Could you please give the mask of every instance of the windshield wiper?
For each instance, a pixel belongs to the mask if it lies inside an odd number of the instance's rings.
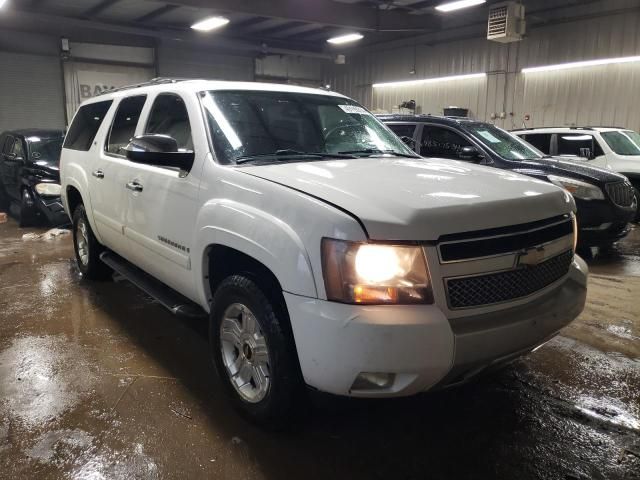
[[[343,154],[365,154],[369,155],[382,154],[386,154],[393,155],[406,158],[418,158],[418,155],[412,155],[399,152],[392,150],[370,149],[361,149],[363,150],[342,151],[338,153]]]
[[[241,156],[236,159],[236,164],[239,164],[271,157],[280,160],[303,157],[332,158],[347,158],[351,159],[358,158],[354,155],[347,154],[344,152],[335,153],[323,152],[305,152],[292,149],[281,149],[271,153],[260,154],[244,156]]]

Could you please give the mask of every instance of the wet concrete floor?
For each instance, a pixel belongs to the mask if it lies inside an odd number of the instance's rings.
[[[611,252],[589,259],[592,271],[587,308],[580,318],[547,345],[501,371],[460,388],[393,401],[322,401],[298,430],[279,434],[262,431],[240,420],[223,397],[209,359],[205,325],[178,320],[126,282],[87,283],[80,280],[73,263],[70,235],[48,240],[21,240],[24,231],[11,220],[0,226],[0,478],[147,479],[161,478],[280,479],[387,479],[629,479],[640,478],[640,227]]]

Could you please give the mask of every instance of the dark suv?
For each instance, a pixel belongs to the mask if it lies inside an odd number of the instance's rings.
[[[68,224],[69,220],[62,207],[60,193],[59,161],[64,134],[62,130],[29,129],[3,132],[0,136],[0,208],[13,206],[21,226],[29,226],[41,219],[55,226]]]
[[[587,166],[583,163],[546,155],[517,137],[491,124],[463,118],[440,117],[424,115],[381,115],[380,119],[418,153],[422,156],[453,159],[482,164],[538,178],[566,189],[572,194],[576,202],[579,231],[579,243],[581,247],[598,246],[607,246],[626,236],[630,229],[629,222],[634,219],[637,209],[637,201],[633,187],[625,176],[604,169]]]

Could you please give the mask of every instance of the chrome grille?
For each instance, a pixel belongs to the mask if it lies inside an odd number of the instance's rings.
[[[570,250],[544,261],[540,264],[497,273],[468,277],[447,279],[446,283],[449,305],[453,309],[468,308],[501,303],[530,295],[542,289],[558,280],[568,273],[573,257],[573,251]]]
[[[612,201],[616,204],[620,206],[627,207],[631,206],[633,203],[635,193],[632,185],[626,182],[618,182],[616,183],[610,183],[606,184],[606,189]]]

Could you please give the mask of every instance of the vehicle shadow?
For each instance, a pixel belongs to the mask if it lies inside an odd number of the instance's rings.
[[[553,437],[542,427],[552,421],[550,407],[538,398],[535,390],[523,386],[528,373],[527,360],[519,360],[502,370],[464,386],[405,399],[383,400],[359,400],[310,395],[312,406],[304,420],[287,431],[277,433],[265,431],[248,423],[237,414],[223,395],[210,360],[206,322],[186,321],[172,316],[125,282],[111,283],[97,285],[85,283],[94,304],[117,322],[144,353],[172,374],[205,409],[209,424],[207,428],[228,439],[241,438],[250,460],[255,463],[266,478],[407,478],[538,478],[540,458],[534,462],[531,455],[540,455],[540,443],[548,443],[546,463],[554,464]]]

